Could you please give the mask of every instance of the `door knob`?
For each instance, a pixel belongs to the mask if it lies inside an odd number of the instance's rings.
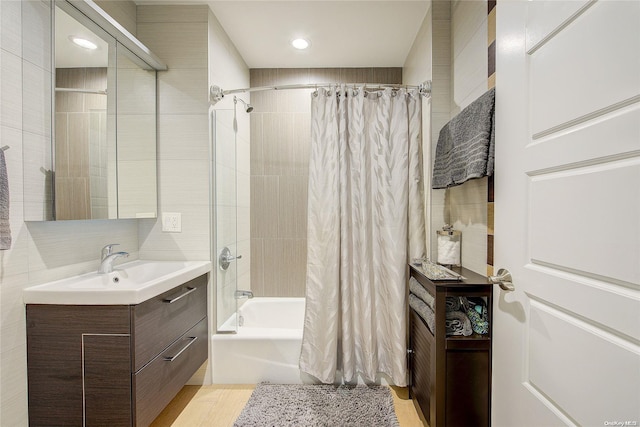
[[[514,291],[515,289],[512,278],[511,273],[506,269],[499,269],[496,276],[489,276],[489,280],[493,283],[499,285],[502,290],[509,291]]]

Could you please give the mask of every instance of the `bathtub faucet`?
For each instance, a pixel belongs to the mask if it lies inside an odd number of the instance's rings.
[[[245,297],[250,299],[254,297],[252,291],[248,290],[236,290],[234,296],[235,294],[235,298],[238,299],[245,298]]]

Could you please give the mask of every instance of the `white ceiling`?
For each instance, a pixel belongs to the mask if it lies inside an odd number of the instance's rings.
[[[189,3],[208,3],[228,35],[250,68],[362,67],[402,67],[430,4],[430,0],[397,1],[294,1],[190,0]],[[299,51],[290,46],[290,41],[299,37],[308,39],[312,44],[306,51]],[[138,4],[158,3],[158,0],[137,0]],[[169,3],[182,3],[178,0]]]
[[[55,42],[55,68],[94,67],[108,67],[108,62],[109,48],[107,42],[63,11],[59,7],[55,7],[56,12],[55,21],[56,25]],[[95,50],[89,50],[75,45],[68,37],[74,36],[83,38],[93,42],[99,47]]]

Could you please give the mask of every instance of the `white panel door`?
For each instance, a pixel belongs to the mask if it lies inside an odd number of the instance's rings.
[[[498,2],[497,16],[496,161],[495,190],[495,266],[511,270],[516,291],[509,292],[496,288],[494,313],[492,421],[494,426],[607,425],[640,426],[640,1],[509,1]]]

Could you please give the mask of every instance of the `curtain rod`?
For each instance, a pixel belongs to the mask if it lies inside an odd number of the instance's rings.
[[[108,91],[104,90],[94,90],[90,89],[72,88],[62,88],[56,87],[55,90],[57,92],[71,92],[76,93],[93,94],[106,95]]]
[[[298,84],[254,87],[228,90],[224,90],[214,84],[210,88],[210,100],[213,105],[222,99],[226,95],[237,93],[254,92],[272,90],[307,89],[316,89],[324,87],[329,87],[339,85],[339,83],[316,83],[312,84]],[[372,83],[344,83],[348,86],[363,86],[369,89],[396,88],[417,89],[421,95],[425,96],[431,93],[431,81],[429,80],[417,85],[388,84]]]

